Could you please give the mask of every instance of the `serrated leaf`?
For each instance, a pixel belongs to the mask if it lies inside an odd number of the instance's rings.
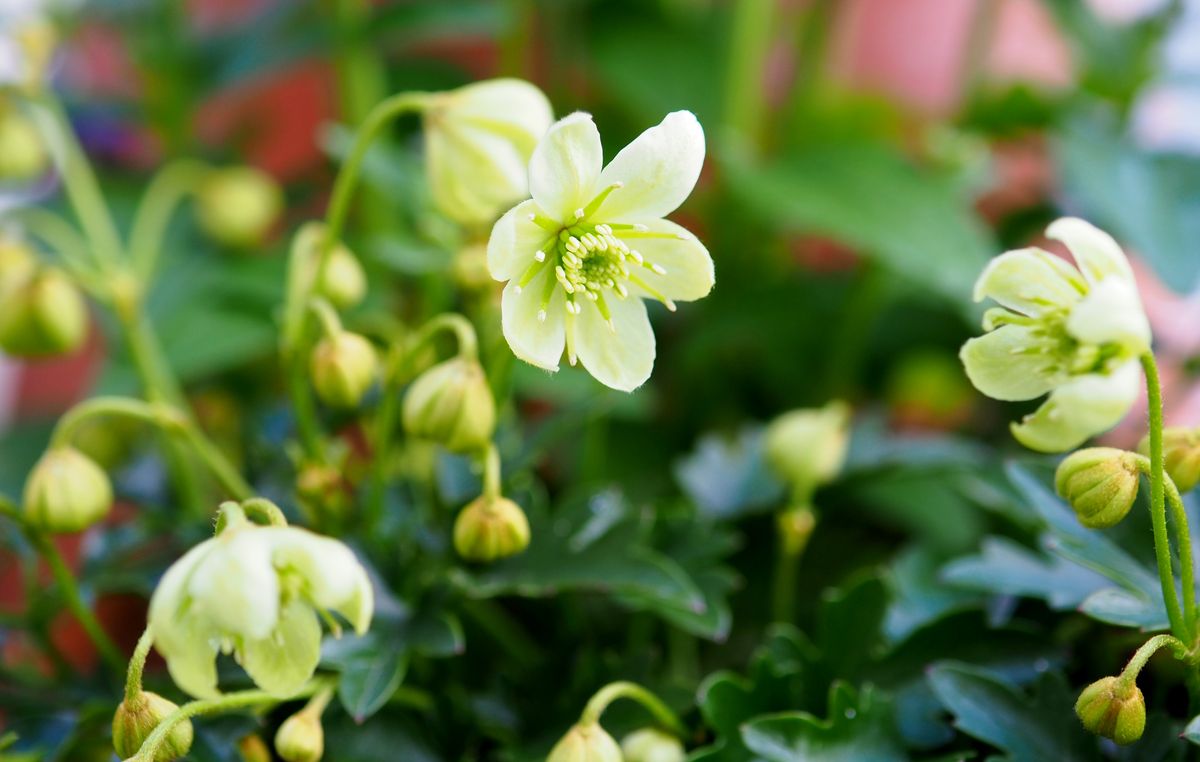
[[[798,760],[812,760],[816,762],[855,762],[861,760],[883,762],[908,759],[896,738],[889,708],[869,687],[857,692],[847,684],[838,682],[831,688],[828,719],[823,720],[805,712],[789,712],[753,718],[741,727],[741,738],[747,748],[769,762],[794,762]]]

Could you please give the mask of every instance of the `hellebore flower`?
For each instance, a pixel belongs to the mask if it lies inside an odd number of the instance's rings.
[[[169,568],[152,596],[148,618],[156,649],[165,657],[171,676],[179,687],[193,696],[208,697],[218,694],[215,660],[219,652],[232,653],[260,689],[285,697],[299,689],[312,675],[318,663],[321,639],[320,617],[329,621],[329,609],[342,614],[359,635],[367,630],[373,614],[373,590],[365,571],[350,549],[341,542],[290,526],[260,526],[251,523],[237,504],[227,503],[221,509],[225,525],[218,535],[196,546]]]
[[[1045,234],[1067,245],[1078,267],[1036,247],[1010,251],[991,261],[974,286],[976,302],[990,296],[1002,306],[988,310],[982,322],[987,334],[968,341],[959,353],[969,379],[983,394],[999,400],[1029,400],[1050,393],[1038,410],[1011,426],[1014,437],[1028,448],[1048,453],[1068,450],[1115,425],[1129,410],[1137,396],[1139,383],[1138,356],[1150,348],[1150,331],[1128,260],[1116,242],[1106,233],[1078,218],[1062,218],[1051,224]]]
[[[708,294],[714,283],[713,263],[706,248],[684,228],[663,218],[684,201],[698,180],[706,147],[702,128],[690,111],[674,112],[629,144],[602,170],[602,146],[590,114],[575,113],[555,123],[537,145],[529,164],[531,198],[506,213],[495,225],[488,244],[488,267],[494,279],[507,282],[502,299],[502,332],[517,358],[555,372],[565,348],[571,364],[578,360],[599,382],[618,390],[631,391],[649,379],[655,358],[655,340],[642,299],[654,298],[673,310],[677,301],[696,300]]]

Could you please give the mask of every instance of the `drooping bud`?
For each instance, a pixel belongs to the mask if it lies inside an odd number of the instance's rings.
[[[624,756],[624,762],[684,762],[686,755],[685,747],[676,737],[655,728],[643,728],[628,735],[621,741],[621,750]]]
[[[86,304],[80,292],[63,272],[55,268],[44,268],[5,290],[0,306],[0,348],[12,355],[26,357],[40,357],[65,353],[77,349],[87,336],[88,316]]]
[[[850,407],[843,402],[834,400],[821,408],[796,410],[782,415],[770,424],[765,433],[764,452],[768,463],[776,474],[799,491],[808,491],[833,479],[842,468],[849,440]]]
[[[285,762],[317,762],[321,759],[324,749],[324,735],[320,716],[314,712],[301,710],[290,717],[281,725],[275,737],[275,750]]]
[[[494,398],[483,371],[477,361],[459,356],[437,364],[420,375],[408,390],[403,407],[403,424],[407,432],[414,437],[434,440],[454,452],[468,452],[485,446],[494,432],[496,416]]]
[[[1146,714],[1143,694],[1133,681],[1109,676],[1096,681],[1083,690],[1076,703],[1075,710],[1085,729],[1122,745],[1133,743],[1141,737],[1145,726]]]
[[[530,539],[530,529],[527,517],[516,503],[506,498],[481,496],[469,504],[459,513],[454,526],[454,545],[460,556],[467,560],[486,563],[520,553],[528,546]]]
[[[547,757],[545,762],[623,762],[622,752],[616,741],[596,722],[578,723],[558,742]]]
[[[34,124],[15,108],[0,102],[0,182],[22,182],[32,180],[45,172],[49,163],[48,153]]]
[[[254,247],[262,242],[280,214],[283,206],[282,192],[273,178],[261,171],[250,167],[234,167],[212,171],[197,190],[197,211],[200,224],[206,233],[217,241],[228,246],[240,248]]]
[[[1055,484],[1057,493],[1068,501],[1082,525],[1092,528],[1107,528],[1119,523],[1128,513],[1136,499],[1139,483],[1138,455],[1114,448],[1096,447],[1076,451],[1063,460],[1056,471]]]
[[[327,298],[333,306],[340,310],[346,310],[360,303],[366,294],[367,286],[366,276],[359,260],[345,245],[337,244],[329,253],[322,278],[320,282],[321,294]]]
[[[160,722],[179,708],[176,704],[155,693],[143,691],[134,698],[123,701],[114,715],[112,725],[113,747],[121,759],[133,758]],[[191,748],[194,733],[192,723],[185,719],[173,727],[155,753],[153,762],[167,762],[184,757]]]
[[[30,524],[52,533],[69,533],[83,530],[103,518],[109,512],[113,499],[111,483],[106,473],[93,461],[72,447],[60,446],[48,450],[30,472],[24,488],[23,507],[25,518]]]
[[[376,350],[364,336],[348,332],[341,332],[323,339],[313,348],[311,359],[311,371],[315,390],[322,401],[331,407],[350,408],[358,406],[377,375],[378,361]]]
[[[1190,492],[1200,481],[1200,429],[1180,427],[1170,427],[1163,430],[1163,449],[1165,470],[1181,493]],[[1141,454],[1149,456],[1149,444],[1148,437],[1144,437],[1137,448]]]

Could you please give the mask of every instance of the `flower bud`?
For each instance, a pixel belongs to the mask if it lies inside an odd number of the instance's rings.
[[[303,710],[290,716],[280,727],[275,737],[275,746],[277,754],[286,762],[316,762],[321,759],[324,749],[324,737],[322,724],[319,715],[313,712]]]
[[[343,332],[322,339],[314,348],[311,357],[311,371],[316,392],[322,401],[331,407],[352,408],[357,407],[376,377],[378,361],[375,349],[364,336],[348,332]]]
[[[1145,706],[1143,694],[1132,680],[1125,681],[1117,677],[1105,677],[1093,683],[1083,690],[1076,703],[1075,710],[1084,727],[1090,732],[1114,740],[1117,744],[1125,745],[1135,742],[1142,736],[1145,724]]]
[[[152,692],[142,691],[135,698],[122,701],[114,715],[112,724],[113,746],[121,760],[134,757],[147,738],[162,720],[179,708],[176,704]],[[193,739],[193,727],[190,720],[184,720],[174,726],[156,752],[153,762],[166,762],[184,757],[190,749]]]
[[[197,190],[197,211],[200,224],[204,231],[216,241],[231,247],[250,248],[261,243],[281,212],[283,205],[282,192],[273,178],[259,170],[249,167],[234,167],[212,171]]]
[[[238,743],[238,754],[243,762],[272,762],[272,755],[266,744],[259,735],[252,733],[242,738]]]
[[[78,349],[86,337],[88,326],[88,316],[86,304],[80,292],[63,272],[55,268],[45,268],[6,289],[0,304],[0,349],[15,356],[38,357],[66,353]]]
[[[109,512],[113,499],[112,487],[107,474],[93,461],[68,445],[49,449],[33,468],[26,481],[23,497],[25,519],[32,525],[53,533],[67,533],[81,531],[103,518]]]
[[[821,408],[796,410],[782,415],[768,426],[764,439],[765,456],[769,465],[778,476],[800,491],[809,490],[834,478],[842,468],[849,440],[848,428],[850,409],[843,401],[833,401]]]
[[[597,723],[578,723],[558,742],[547,757],[545,762],[622,762],[622,752],[616,741]]]
[[[35,125],[16,109],[0,103],[0,182],[21,182],[31,180],[43,174],[48,166],[48,154]]]
[[[360,303],[366,294],[367,286],[366,276],[361,264],[352,252],[342,244],[337,244],[329,253],[322,278],[320,282],[321,294],[326,297],[333,306],[340,310],[348,309]]]
[[[1177,427],[1170,427],[1163,430],[1163,446],[1165,470],[1181,493],[1190,492],[1200,481],[1200,429]],[[1137,448],[1141,454],[1149,456],[1149,437],[1144,437]]]
[[[686,754],[683,744],[675,737],[655,728],[643,728],[628,735],[621,741],[621,750],[624,756],[624,762],[684,762]]]
[[[1057,493],[1069,502],[1082,525],[1092,528],[1107,528],[1119,523],[1129,512],[1137,495],[1139,484],[1139,473],[1136,454],[1113,448],[1097,447],[1076,451],[1063,460],[1056,471],[1055,484]]]
[[[37,261],[35,256],[25,243],[17,238],[0,233],[0,305],[8,300],[7,293],[29,279],[37,268]]]
[[[411,436],[433,440],[454,452],[466,452],[479,449],[489,442],[494,431],[496,416],[494,398],[482,369],[477,361],[460,356],[437,364],[420,375],[408,390],[403,407],[403,425]]]
[[[481,496],[469,504],[459,513],[454,526],[454,545],[460,556],[469,561],[489,562],[520,553],[528,546],[530,539],[530,529],[527,518],[522,510],[516,503],[503,497],[492,498]]]
[[[311,462],[302,465],[297,474],[296,481],[296,491],[298,499],[311,515],[325,515],[342,516],[350,509],[352,494],[342,468],[318,462]]]

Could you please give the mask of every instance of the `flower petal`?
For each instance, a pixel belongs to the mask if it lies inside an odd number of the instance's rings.
[[[548,264],[524,288],[520,288],[515,280],[510,280],[502,294],[502,327],[504,336],[515,355],[524,361],[551,371],[557,371],[565,344],[565,330],[564,326],[565,298],[562,290],[554,279],[553,266]],[[544,321],[538,318],[546,288],[552,289]]]
[[[612,318],[612,329],[606,322],[596,305],[588,300],[580,300],[584,308],[574,321],[574,345],[579,359],[592,376],[605,385],[616,390],[630,392],[643,384],[651,376],[656,352],[655,338],[642,300],[632,297],[622,300],[610,297],[605,301]]]
[[[552,107],[544,93],[529,82],[513,78],[500,78],[468,84],[448,94],[452,100],[449,110],[453,119],[461,119],[508,138],[518,150],[528,157],[536,144],[553,122]]]
[[[1135,287],[1131,282],[1109,276],[1095,284],[1084,298],[1071,310],[1066,323],[1067,332],[1082,342],[1097,344],[1116,342],[1128,348],[1131,352],[1139,354],[1149,349],[1151,336],[1149,323]]]
[[[373,590],[365,570],[353,552],[344,543],[295,527],[282,527],[273,530],[277,535],[273,557],[274,565],[282,571],[291,571],[303,577],[307,596],[316,606],[341,612],[358,632],[364,632],[369,625],[373,611]]]
[[[466,225],[485,225],[491,223],[504,208],[527,196],[527,152],[522,152],[506,137],[467,124],[448,122],[443,125],[425,130],[426,160],[431,195],[437,208],[449,218]]]
[[[297,598],[291,600],[281,609],[277,626],[268,636],[260,639],[247,639],[240,651],[241,664],[247,673],[261,689],[276,696],[284,697],[295,694],[314,673],[320,659],[321,627],[316,614],[310,606]]]
[[[154,646],[165,659],[171,678],[179,688],[194,697],[207,698],[219,695],[216,666],[217,650],[215,644],[219,639],[219,634],[209,629],[196,617],[187,617],[169,627],[153,627]]]
[[[599,188],[603,189],[617,182],[623,183],[623,187],[613,191],[605,200],[596,214],[596,219],[616,221],[653,219],[663,217],[678,208],[692,191],[699,177],[705,156],[705,137],[701,125],[690,111],[678,111],[669,114],[657,125],[648,129],[618,153],[600,175]]]
[[[1040,315],[1049,307],[1066,307],[1078,301],[1085,289],[1085,283],[1069,264],[1049,253],[1034,247],[1006,252],[992,259],[976,281],[973,298],[978,302],[990,298],[1007,308],[1032,316]]]
[[[599,133],[589,113],[576,112],[560,120],[550,127],[534,149],[529,165],[529,183],[531,194],[543,210],[559,221],[574,221],[576,210],[583,208],[595,194],[602,164],[602,148]]]
[[[487,246],[487,265],[490,273],[495,280],[504,281],[521,276],[534,261],[534,254],[542,247],[554,241],[550,233],[530,220],[529,215],[537,213],[545,214],[532,199],[519,204],[501,217],[494,225]]]
[[[197,565],[189,581],[188,592],[192,598],[192,612],[207,619],[221,632],[253,639],[266,637],[275,626],[278,614],[280,592],[278,576],[271,562],[271,547],[262,528],[247,528],[227,531],[214,539],[215,547]]]
[[[680,301],[690,301],[704,297],[712,290],[715,277],[713,261],[704,245],[688,230],[670,221],[661,219],[645,222],[648,232],[670,234],[676,238],[661,238],[629,237],[625,242],[633,250],[640,252],[648,263],[660,266],[666,272],[663,276],[648,268],[638,270],[636,275],[650,287],[667,298]]]
[[[1047,400],[1033,413],[1010,426],[1014,437],[1025,446],[1041,452],[1061,452],[1075,448],[1091,437],[1103,432],[1116,425],[1128,412],[1137,398],[1139,383],[1138,361],[1132,359],[1109,374],[1091,374],[1075,377],[1055,389]]]
[[[1116,241],[1107,233],[1080,218],[1066,217],[1055,221],[1046,230],[1047,237],[1061,242],[1067,246],[1081,271],[1090,284],[1094,284],[1109,276],[1116,276],[1132,284],[1134,277],[1128,259]]]
[[[1048,369],[1052,363],[1043,353],[1036,351],[1041,342],[1030,327],[1018,325],[1003,325],[990,332],[967,341],[960,351],[960,357],[969,380],[980,392],[994,399],[1010,401],[1029,400],[1047,393],[1065,377]]]

